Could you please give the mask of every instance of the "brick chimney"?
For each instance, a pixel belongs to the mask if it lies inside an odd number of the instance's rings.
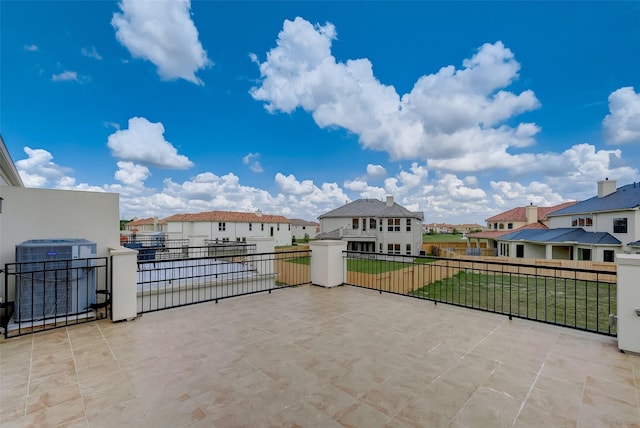
[[[605,180],[598,181],[597,185],[598,191],[598,195],[597,193],[598,198],[604,197],[616,192],[617,187],[616,186],[616,180],[609,180],[606,177]]]
[[[538,221],[538,207],[533,205],[531,202],[530,205],[526,207],[526,214],[527,224],[537,223]]]
[[[388,207],[392,207],[394,204],[394,197],[392,196],[386,196],[386,206]]]

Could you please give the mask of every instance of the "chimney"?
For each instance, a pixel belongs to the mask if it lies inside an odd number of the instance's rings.
[[[255,213],[257,217],[261,217],[262,215],[262,213],[260,209],[257,209]]]
[[[538,221],[538,208],[531,203],[530,202],[530,206],[526,206],[526,216],[527,224],[537,223]]]
[[[394,204],[394,197],[392,196],[386,196],[386,206],[388,207],[392,207]]]
[[[605,178],[605,180],[598,181],[597,185],[598,189],[598,195],[597,193],[598,198],[601,198],[609,195],[616,192],[616,180],[608,180],[608,178]]]

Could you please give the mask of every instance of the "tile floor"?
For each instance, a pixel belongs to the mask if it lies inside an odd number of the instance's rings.
[[[640,355],[619,353],[615,339],[491,314],[350,287],[326,288],[306,286],[147,314],[131,322],[113,323],[106,320],[0,342],[0,427],[7,427],[358,427],[640,427]]]

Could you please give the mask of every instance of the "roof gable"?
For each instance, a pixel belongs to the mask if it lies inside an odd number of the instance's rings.
[[[243,223],[281,223],[288,224],[292,222],[284,216],[259,214],[246,212],[218,211],[211,211],[192,214],[175,214],[162,220],[168,222],[218,222]]]
[[[587,214],[596,212],[619,211],[630,210],[640,206],[640,183],[634,183],[620,187],[614,192],[606,196],[602,197],[595,196],[589,199],[577,203],[569,207],[554,212],[548,216],[559,216],[577,214]]]
[[[359,199],[321,215],[318,219],[329,218],[371,217],[384,218],[395,218],[399,217],[420,219],[422,221],[424,217],[423,213],[410,211],[398,204],[394,202],[391,206],[387,206],[387,203],[376,199]]]
[[[557,228],[544,230],[538,229],[525,229],[502,236],[499,240],[512,241],[525,241],[547,243],[574,243],[589,244],[612,245],[620,245],[621,241],[606,232],[588,232],[581,228]]]

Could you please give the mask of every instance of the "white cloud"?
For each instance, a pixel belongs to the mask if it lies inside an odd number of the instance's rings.
[[[81,54],[86,57],[91,58],[98,60],[102,60],[104,58],[95,50],[97,49],[93,46],[92,45],[91,49],[83,48],[81,50]]]
[[[183,79],[198,85],[203,85],[203,81],[194,74],[199,70],[208,67],[212,64],[198,39],[198,31],[191,17],[191,4],[189,0],[122,0],[119,4],[121,11],[114,13],[111,23],[116,30],[116,37],[121,44],[126,47],[134,58],[139,58],[150,61],[156,66],[159,75],[163,80]]]
[[[367,176],[370,178],[382,178],[386,176],[386,170],[383,166],[379,165],[369,164],[367,166]]]
[[[52,81],[74,81],[78,83],[83,83],[90,79],[86,76],[80,75],[74,71],[66,70],[60,73],[52,75]]]
[[[608,144],[617,144],[640,143],[640,94],[636,93],[633,87],[623,87],[610,94],[608,98],[610,114],[605,117],[603,121],[603,126]]]
[[[126,185],[133,187],[142,187],[146,179],[150,176],[150,172],[147,167],[130,162],[119,161],[117,163],[118,169],[114,175],[114,178]]]
[[[25,51],[27,51],[34,52],[39,50],[39,47],[37,45],[33,44],[29,45],[25,45],[24,47]]]
[[[268,52],[266,61],[259,63],[261,78],[260,85],[251,89],[252,98],[264,102],[268,112],[291,112],[299,107],[310,113],[319,127],[341,127],[357,135],[364,148],[389,152],[392,159],[427,159],[442,168],[448,164],[461,171],[473,171],[511,167],[510,148],[531,146],[539,129],[534,123],[521,123],[513,127],[504,124],[519,114],[538,108],[540,104],[531,89],[515,94],[505,89],[519,77],[520,64],[515,60],[513,53],[500,42],[485,44],[470,58],[464,60],[460,70],[452,66],[443,67],[436,73],[420,77],[410,93],[400,96],[393,86],[384,85],[375,78],[371,62],[367,58],[337,62],[331,51],[331,44],[337,37],[333,24],[314,25],[299,17],[292,21],[285,20],[275,46]],[[487,159],[486,152],[497,153],[496,158]]]
[[[122,160],[160,168],[185,169],[192,167],[193,163],[185,155],[179,155],[176,148],[164,138],[165,129],[161,122],[153,123],[142,117],[134,117],[128,120],[128,129],[118,130],[109,136],[107,144],[114,156]]]
[[[56,182],[64,177],[71,169],[58,165],[52,161],[53,157],[50,152],[43,149],[32,149],[28,147],[24,147],[24,151],[28,157],[27,159],[18,160],[15,164],[23,182],[26,187],[46,187]]]
[[[264,171],[260,163],[257,159],[260,157],[260,153],[250,153],[243,157],[243,164],[248,165],[250,165],[250,168],[253,172],[260,173]]]

